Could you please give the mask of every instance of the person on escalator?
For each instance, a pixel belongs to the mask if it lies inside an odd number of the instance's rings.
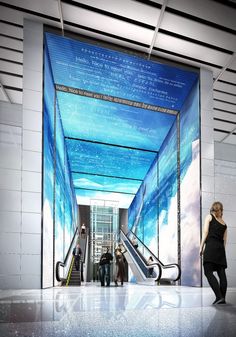
[[[85,238],[86,234],[86,227],[84,223],[83,223],[81,227],[81,237]]]
[[[109,249],[107,246],[105,253],[103,253],[100,259],[99,265],[100,275],[101,286],[104,286],[106,280],[106,286],[110,286],[110,263],[113,259],[113,257],[111,253],[110,254]]]
[[[78,242],[76,246],[73,250],[73,255],[75,259],[75,267],[78,272],[80,269],[80,264],[82,255],[82,251]]]
[[[153,258],[151,255],[147,261],[147,264],[150,265],[152,265],[154,262]],[[153,272],[154,268],[149,268],[148,272],[149,270],[149,275],[147,276],[152,277],[153,276]]]
[[[121,284],[121,286],[123,286],[124,278],[125,269],[124,254],[123,256],[124,252],[122,250],[122,246],[120,243],[117,248],[115,250],[116,268],[115,285],[118,286],[118,280],[120,280]]]
[[[135,237],[132,238],[132,243],[135,249],[139,248],[138,247],[138,245],[137,238]]]

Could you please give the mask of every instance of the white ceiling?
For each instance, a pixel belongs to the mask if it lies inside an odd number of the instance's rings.
[[[216,141],[222,141],[226,143],[236,144],[236,0],[155,0],[151,1],[139,0],[34,0],[2,0],[0,4],[0,77],[1,86],[0,100],[22,104],[23,76],[23,22],[24,18],[42,22],[48,25],[90,37],[95,38],[147,54],[151,51],[152,55],[198,67],[202,67],[211,70],[214,76],[214,136]]]

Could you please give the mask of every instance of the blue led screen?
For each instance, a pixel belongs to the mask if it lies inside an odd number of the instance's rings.
[[[197,77],[196,73],[187,71],[152,61],[148,61],[142,58],[94,45],[47,33],[46,38],[49,50],[55,83],[115,97],[131,100],[175,110],[179,111]]]
[[[159,154],[159,189],[158,193],[159,213],[158,226],[159,224],[159,258],[164,264],[177,263],[178,261],[178,246],[177,229],[178,231],[177,222],[177,120],[172,127],[161,148]]]
[[[119,147],[70,139],[66,139],[66,143],[71,169],[74,172],[81,172],[105,175],[122,177],[127,178],[144,179],[145,176],[150,167],[150,166],[156,155],[156,153],[152,152],[129,149],[130,148]]]
[[[43,271],[42,288],[53,286],[56,282],[53,278],[53,270],[58,260],[63,262],[68,249],[77,224],[76,196],[71,183],[71,175],[67,156],[65,150],[65,143],[63,129],[61,122],[60,114],[54,88],[53,79],[47,51],[47,47],[45,47],[44,62],[44,120],[43,125],[44,129],[43,146],[43,256],[42,267]]]
[[[89,205],[91,204],[91,200],[104,200],[108,201],[117,202],[119,208],[127,208],[127,205],[130,205],[134,197],[134,195],[125,194],[121,193],[115,193],[104,191],[95,191],[85,190],[75,189],[76,193],[77,201],[79,205]]]
[[[180,115],[180,198],[181,220],[181,231],[183,234],[181,237],[181,256],[182,278],[182,285],[200,286],[201,282],[201,277],[199,253],[200,231],[200,159],[199,108],[199,88],[197,83],[194,87],[184,105]],[[188,272],[191,268],[191,273]]]
[[[44,287],[49,287],[53,286],[53,267],[52,269],[53,261],[53,215],[54,211],[53,207],[54,193],[54,170],[53,166],[54,162],[54,96],[54,88],[50,66],[47,52],[47,48],[45,48],[44,63],[44,122],[43,127],[44,137],[43,150],[44,154],[43,159],[43,168],[44,166],[43,175],[43,224],[44,222],[43,231],[43,253],[42,262],[43,266],[42,285]]]
[[[158,199],[157,201],[158,193],[158,161],[156,156],[140,188],[131,204],[129,208],[128,215],[128,225],[131,230],[148,246],[150,250],[157,254],[157,227],[158,205]]]
[[[175,119],[174,115],[157,112],[106,101],[63,92],[57,92],[57,96],[59,102],[62,121],[65,136],[75,138],[102,142],[112,144],[138,148],[157,151],[160,147],[164,139]]]
[[[112,191],[124,193],[136,194],[137,191],[142,181],[141,180],[121,179],[123,178],[108,177],[104,176],[92,175],[80,173],[73,173],[72,175],[75,189],[76,188],[87,188],[102,191]]]

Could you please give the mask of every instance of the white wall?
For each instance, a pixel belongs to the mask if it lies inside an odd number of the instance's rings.
[[[235,267],[236,261],[236,147],[235,145],[219,143],[215,142],[215,200],[218,200],[222,202],[224,206],[224,218],[226,223],[228,227],[228,237],[226,249],[228,267],[227,271],[228,285],[236,287],[236,271]]]
[[[25,19],[24,24],[23,63],[23,105],[0,102],[0,217],[0,289],[19,288],[41,288],[41,282],[41,186],[42,128],[42,81],[43,59],[43,25]]]

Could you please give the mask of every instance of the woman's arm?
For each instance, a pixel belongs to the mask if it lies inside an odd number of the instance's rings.
[[[227,228],[224,233],[224,238],[223,236],[224,244],[224,248],[226,246],[227,240]]]
[[[200,243],[200,248],[199,252],[201,256],[203,253],[203,248],[205,244],[206,239],[209,231],[209,224],[212,219],[212,216],[211,215],[207,215],[205,219],[204,226],[203,230],[201,244]]]

